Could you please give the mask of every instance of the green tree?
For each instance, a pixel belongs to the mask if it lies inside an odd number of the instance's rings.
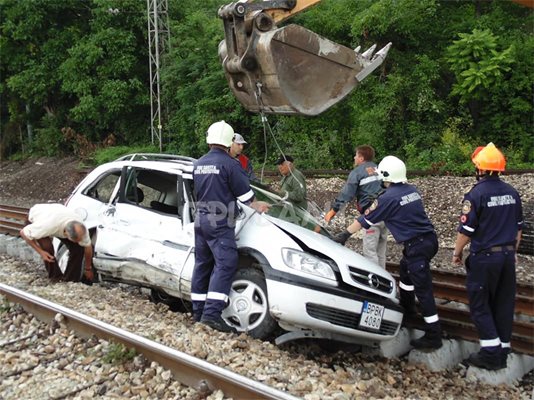
[[[482,98],[486,90],[493,86],[500,84],[503,79],[505,72],[510,71],[510,66],[513,62],[513,45],[502,51],[497,51],[497,41],[495,36],[488,30],[484,30],[474,29],[471,34],[459,34],[460,39],[453,42],[453,44],[446,49],[446,58],[457,80],[450,95],[459,95],[461,102],[467,102],[472,99],[478,99]]]
[[[257,114],[249,113],[236,101],[227,84],[217,52],[218,45],[224,37],[222,21],[217,17],[217,9],[229,0],[168,0],[172,50],[163,58],[162,73],[164,128],[164,144],[167,150],[197,157],[206,151],[204,132],[212,122],[225,119],[250,142],[246,151],[258,168],[266,159],[269,169],[281,149],[294,154],[301,168],[351,167],[354,146],[365,143],[375,146],[379,159],[389,153],[405,158],[408,164],[450,171],[460,163],[468,148],[494,141],[516,163],[534,163],[534,144],[532,140],[534,80],[534,15],[530,9],[507,1],[453,0],[327,0],[286,22],[295,23],[350,48],[394,43],[384,64],[343,101],[317,117],[268,116],[272,134]],[[68,128],[94,144],[110,133],[117,135],[119,144],[148,143],[150,120],[146,2],[135,0],[0,0],[0,105],[2,134],[0,153],[11,154],[30,148],[37,152],[52,154],[65,147],[62,129]]]
[[[67,52],[68,56],[59,67],[59,75],[63,92],[71,96],[76,100],[68,115],[73,125],[92,141],[99,141],[112,132],[127,142],[134,142],[143,138],[146,134],[148,125],[146,121],[149,116],[148,101],[148,65],[145,22],[146,18],[146,5],[136,0],[113,1],[109,0],[95,0],[89,32],[70,47]]]
[[[0,50],[0,73],[2,80],[0,91],[4,104],[10,104],[9,109],[2,108],[2,114],[11,116],[2,120],[14,123],[19,131],[28,129],[28,138],[31,139],[30,127],[35,125],[37,138],[41,133],[46,136],[47,130],[42,130],[39,122],[43,117],[48,121],[63,121],[71,100],[60,91],[61,82],[57,72],[57,67],[66,57],[65,50],[82,35],[86,27],[81,21],[88,19],[90,2],[85,0],[39,0],[27,1],[3,0],[0,4],[1,27]],[[19,143],[21,149],[24,143]],[[10,130],[6,130],[9,136]],[[47,140],[41,140],[46,144]]]

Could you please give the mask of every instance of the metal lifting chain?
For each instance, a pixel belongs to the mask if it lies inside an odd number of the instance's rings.
[[[264,160],[261,171],[260,178],[260,182],[264,183],[263,182],[263,177],[266,164],[267,160],[267,152],[268,154],[267,145],[267,130],[272,131],[267,118],[264,112],[264,105],[261,98],[262,94],[262,83],[258,81],[256,84],[256,88],[255,97],[257,102],[261,120],[263,126],[264,140]]]
[[[263,103],[261,98],[262,94],[262,83],[258,81],[256,84],[256,88],[255,97],[257,102],[260,115],[262,123],[264,130],[264,141],[265,151],[264,162],[262,166],[260,178],[260,182],[264,183],[263,182],[263,175],[265,167],[267,160],[267,131],[269,132],[279,150],[285,159],[285,154],[278,143],[267,118],[264,111],[265,107]],[[296,178],[291,168],[289,171],[292,176]],[[303,186],[302,183],[296,179],[302,189]]]

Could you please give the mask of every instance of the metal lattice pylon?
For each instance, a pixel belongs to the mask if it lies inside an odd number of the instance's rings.
[[[147,0],[148,30],[149,58],[150,88],[151,118],[151,141],[153,145],[157,139],[159,143],[159,150],[162,151],[162,131],[161,94],[160,74],[161,70],[161,59],[164,53],[170,49],[170,33],[168,21],[168,0]]]

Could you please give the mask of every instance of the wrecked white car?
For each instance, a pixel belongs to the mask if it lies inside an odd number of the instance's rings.
[[[281,332],[276,343],[306,337],[325,338],[368,345],[393,338],[399,330],[404,315],[396,297],[396,283],[389,273],[358,254],[332,241],[328,232],[306,211],[284,201],[276,194],[259,184],[252,184],[256,198],[273,204],[268,214],[259,214],[244,204],[240,205],[241,212],[235,229],[239,254],[239,266],[223,317],[228,324],[255,337],[265,339]],[[150,288],[153,298],[168,302],[190,300],[190,287],[194,261],[194,230],[195,204],[192,175],[193,159],[188,157],[147,154],[124,156],[116,161],[99,166],[80,183],[67,202],[68,206],[84,216],[86,225],[90,228],[95,249],[93,263],[98,277]],[[60,263],[64,261],[67,249],[60,247],[58,256]]]

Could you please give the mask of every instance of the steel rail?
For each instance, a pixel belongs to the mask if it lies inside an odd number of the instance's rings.
[[[479,341],[479,336],[478,332],[472,323],[469,311],[465,310],[461,310],[455,307],[443,305],[437,305],[438,313],[440,319],[440,323],[445,336],[453,338],[456,337],[471,341]],[[514,321],[511,341],[512,347],[517,352],[530,355],[534,355],[534,344],[533,340],[534,334],[534,324],[522,321]],[[402,322],[405,327],[424,329],[425,325],[423,318],[419,316],[417,317],[408,317]]]
[[[297,398],[291,395],[209,363],[122,329],[116,327],[31,294],[4,284],[0,283],[0,293],[7,297],[11,301],[22,305],[25,310],[41,320],[51,322],[58,313],[64,316],[64,324],[82,336],[88,337],[95,335],[100,338],[120,343],[141,353],[149,360],[157,362],[172,372],[176,380],[199,391],[204,396],[216,390],[221,390],[228,396],[238,399],[266,399],[297,400]]]
[[[531,317],[534,316],[534,302],[533,297],[534,285],[526,283],[517,283],[516,304],[515,308],[516,314],[525,314],[530,321],[525,321],[519,318],[514,319],[512,331],[512,345],[516,351],[534,356],[534,324]],[[448,336],[474,341],[479,339],[478,333],[471,320],[469,311],[449,306],[437,304],[438,312],[442,328]],[[440,270],[432,270],[433,292],[437,300],[453,301],[468,305],[468,299],[465,287],[465,275],[458,273]],[[404,326],[424,328],[424,321],[420,318],[408,318],[403,321]],[[400,268],[399,264],[391,263],[386,263],[386,268],[398,281]]]
[[[0,205],[0,208],[5,210],[14,212],[27,213],[29,209],[27,207],[23,207],[11,205]]]
[[[432,269],[433,287],[435,297],[453,301],[457,301],[468,305],[468,299],[465,287],[466,275],[442,270]],[[529,283],[519,282],[516,285],[516,305],[515,307],[516,313],[524,314],[530,316],[534,316],[534,285]],[[386,268],[398,281],[400,270],[400,265],[396,263],[388,263],[386,263]]]
[[[0,205],[0,233],[5,233],[16,236],[19,232],[24,226],[27,216],[29,209],[21,207],[16,206],[4,205]]]

